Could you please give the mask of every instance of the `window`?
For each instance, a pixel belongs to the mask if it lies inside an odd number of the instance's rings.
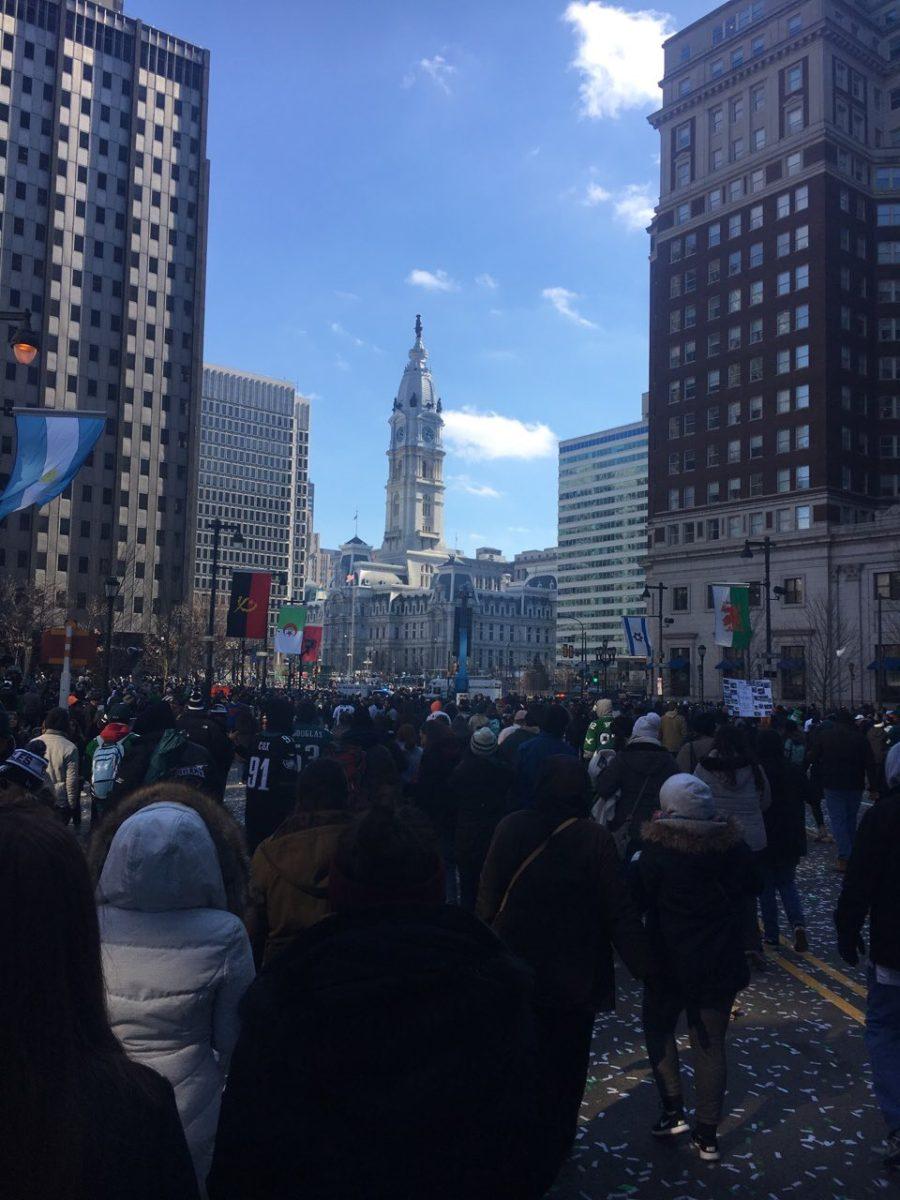
[[[668,507],[669,511],[678,511],[680,507],[680,492],[678,488],[670,488],[668,491]]]
[[[794,311],[794,325],[797,330],[809,328],[809,307],[807,303],[796,307]]]
[[[739,137],[731,140],[730,157],[732,162],[738,161],[745,155],[745,142],[743,137]]]
[[[881,203],[876,206],[877,222],[878,226],[893,226],[900,225],[900,204],[892,203]]]
[[[740,401],[735,401],[728,404],[727,413],[727,425],[732,426],[739,424],[741,420],[741,406]],[[739,458],[733,460],[729,457],[729,461],[739,461]],[[738,442],[737,451],[739,456],[739,444]]]
[[[791,487],[791,475],[790,468],[780,468],[777,472],[776,484],[778,493],[785,493],[790,491]]]
[[[874,597],[890,600],[900,600],[900,571],[890,571],[888,572],[878,572],[874,574]]]
[[[781,336],[791,331],[791,322],[790,309],[782,309],[776,315],[776,336]]]
[[[718,282],[720,278],[721,268],[721,260],[717,258],[710,260],[708,264],[707,281],[710,284]]]
[[[707,467],[718,466],[720,461],[719,447],[715,444],[707,444]]]
[[[762,473],[751,473],[749,479],[749,495],[752,497],[761,495],[763,491],[763,478]]]
[[[689,148],[691,144],[691,122],[686,122],[676,127],[675,132],[675,142],[677,150]]]
[[[741,311],[741,290],[737,288],[729,291],[728,296],[728,313],[735,313]]]
[[[750,109],[752,113],[761,112],[765,107],[765,83],[754,86],[750,91]]]
[[[808,465],[802,465],[795,468],[795,488],[798,490],[805,490],[809,488],[810,484],[810,469]]]
[[[761,458],[763,454],[763,435],[755,435],[750,438],[749,445],[749,457],[752,459],[757,458]]]
[[[744,536],[743,522],[743,518],[738,515],[728,517],[728,537],[735,539],[740,538]]]
[[[676,309],[669,313],[669,333],[678,333],[681,329],[681,309]]]
[[[811,508],[808,504],[795,507],[795,525],[798,530],[805,530],[811,528]]]
[[[706,424],[707,430],[714,430],[719,428],[720,424],[720,412],[718,407],[711,407],[707,409],[707,420]]]
[[[763,413],[763,402],[761,396],[753,396],[748,400],[749,410],[749,420],[753,421],[762,419]],[[751,457],[753,457],[752,450],[752,442],[751,445]]]
[[[802,169],[802,155],[799,151],[787,156],[786,161],[786,175],[791,176],[798,174]]]
[[[741,444],[739,439],[733,439],[728,442],[727,455],[727,460],[729,464],[735,464],[740,462],[741,456]]]
[[[804,582],[802,577],[785,577],[783,586],[784,588],[783,603],[786,605],[791,605],[795,606],[804,604]]]
[[[776,509],[775,515],[775,525],[776,531],[781,532],[790,531],[792,528],[792,513],[790,508],[783,507]]]
[[[710,110],[709,117],[710,133],[715,134],[720,133],[723,128],[723,110],[722,106],[718,106]]]
[[[784,374],[790,372],[790,350],[786,349],[784,350],[778,350],[776,354],[776,374]]]
[[[718,481],[713,481],[708,483],[707,488],[707,503],[710,504],[718,503],[720,499],[720,485]]]
[[[803,290],[809,286],[809,268],[808,264],[804,264],[795,268],[794,277],[794,286],[796,290]]]
[[[729,239],[740,237],[742,230],[741,214],[739,213],[729,217],[728,224],[728,233]]]
[[[785,72],[785,93],[790,94],[802,90],[803,84],[803,67],[802,63],[797,63],[788,68]]]
[[[763,300],[764,288],[763,280],[758,280],[750,283],[749,294],[749,302],[750,306],[761,304]]]
[[[689,602],[688,598],[689,594],[687,586],[673,586],[672,591],[672,611],[687,612]]]
[[[718,221],[709,225],[708,230],[708,247],[713,248],[719,245],[721,241],[721,226]]]
[[[739,274],[741,271],[741,251],[732,251],[728,257],[728,273],[729,277]]]
[[[785,135],[791,135],[799,132],[804,128],[803,111],[803,107],[798,105],[787,109],[785,113]]]
[[[886,241],[881,241],[877,243],[877,262],[884,265],[900,263],[900,242]]]
[[[782,454],[790,452],[791,439],[789,427],[777,430],[776,437],[776,454]]]
[[[761,380],[763,376],[763,361],[761,356],[750,359],[749,366],[749,380],[753,382]]]
[[[751,320],[749,328],[749,340],[750,344],[757,344],[763,340],[763,318],[755,318]],[[752,288],[751,291],[751,304],[754,303],[752,296]]]
[[[810,442],[809,425],[797,425],[794,431],[794,443],[797,450],[809,448]]]
[[[721,298],[717,295],[709,298],[707,305],[707,316],[710,321],[719,319],[721,312]]]
[[[739,97],[732,99],[730,106],[730,118],[732,123],[736,123],[742,120],[744,115],[744,102],[743,97]]]
[[[798,385],[794,390],[795,404],[796,409],[809,408],[809,384]]]
[[[765,174],[764,170],[760,168],[753,171],[750,176],[750,191],[754,194],[764,190],[765,186]]]
[[[707,391],[711,394],[717,392],[720,387],[720,372],[717,368],[712,370],[708,371],[707,380]]]
[[[791,273],[788,271],[778,273],[776,283],[776,291],[777,295],[784,295],[789,293],[791,289]]]
[[[753,206],[750,210],[750,214],[749,227],[751,231],[762,228],[764,219],[763,210],[763,204]]]
[[[739,350],[741,347],[741,328],[738,324],[729,328],[728,333],[728,351]]]
[[[707,340],[707,356],[712,357],[718,355],[721,349],[721,337],[718,331],[708,335]]]
[[[790,193],[785,193],[778,196],[776,200],[776,217],[779,219],[789,216],[791,212],[791,200]]]
[[[755,268],[762,266],[763,262],[763,245],[760,241],[760,243],[751,244],[749,254],[749,268]]]
[[[785,232],[777,235],[776,242],[776,256],[783,257],[789,254],[791,250],[791,236],[790,232]]]
[[[795,370],[808,369],[810,361],[810,348],[808,344],[795,346],[794,353],[794,366]]]

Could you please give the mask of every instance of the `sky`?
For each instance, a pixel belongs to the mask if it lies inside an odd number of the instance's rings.
[[[126,0],[127,13],[212,51],[208,149],[211,171],[205,360],[289,380],[311,399],[310,476],[316,486],[315,527],[328,547],[352,537],[357,509],[360,536],[378,546],[383,536],[387,424],[419,313],[445,415],[445,540],[467,554],[486,544],[507,552],[556,545],[557,441],[637,419],[647,382],[648,224],[658,186],[658,145],[645,117],[659,106],[663,38],[712,7],[681,2],[664,12],[616,7],[593,0],[255,0]]]

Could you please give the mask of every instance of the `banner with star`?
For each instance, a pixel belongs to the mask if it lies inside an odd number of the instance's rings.
[[[14,513],[33,506],[41,507],[65,491],[88,457],[102,433],[105,425],[105,416],[99,413],[44,409],[15,410],[17,444],[16,457],[8,484],[0,497],[0,520]]]

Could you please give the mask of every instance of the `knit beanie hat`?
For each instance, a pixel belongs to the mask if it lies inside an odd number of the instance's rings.
[[[488,726],[490,723],[488,719],[484,714],[478,713],[470,717],[468,723],[468,728],[471,734],[483,727]]]
[[[695,775],[684,773],[678,773],[668,778],[660,789],[661,820],[694,821],[714,821],[717,817],[712,790],[708,785]]]
[[[35,791],[44,783],[48,760],[36,751],[38,746],[44,749],[43,742],[38,741],[31,743],[34,749],[16,748],[0,766],[0,774],[22,785],[30,791]]]
[[[635,723],[631,735],[631,740],[640,739],[660,740],[661,721],[659,715],[653,711],[638,718]]]
[[[497,738],[493,731],[487,726],[483,726],[475,731],[470,738],[470,751],[477,756],[489,756],[495,753],[497,749]]]

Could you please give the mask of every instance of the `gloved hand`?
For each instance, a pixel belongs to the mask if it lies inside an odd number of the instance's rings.
[[[845,933],[840,933],[838,937],[838,951],[844,962],[851,966],[858,965],[860,953],[865,953],[866,948],[865,943],[859,934]]]

